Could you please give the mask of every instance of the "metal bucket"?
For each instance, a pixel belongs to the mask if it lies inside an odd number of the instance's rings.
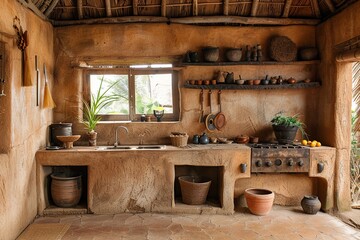
[[[57,123],[55,124],[51,124],[49,127],[49,137],[50,145],[53,146],[63,146],[63,143],[55,137],[58,136],[71,136],[72,134],[72,123]]]

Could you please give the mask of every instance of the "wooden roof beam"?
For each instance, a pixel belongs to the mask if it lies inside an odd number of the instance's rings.
[[[318,2],[318,0],[311,0],[312,8],[316,17],[319,18],[321,18],[321,14]]]
[[[111,8],[111,4],[110,0],[105,0],[106,15],[107,17],[111,17],[112,15]]]
[[[292,4],[292,0],[286,0],[283,12],[282,17],[287,18],[289,16],[289,12]]]
[[[224,0],[224,2],[223,7],[224,5],[223,10],[223,15],[228,16],[229,14],[229,0]]]
[[[39,17],[44,20],[47,21],[49,20],[35,5],[32,1],[26,2],[28,1],[22,0],[17,0],[18,2],[24,6],[29,9],[33,12]]]
[[[166,0],[162,0],[161,3],[161,15],[162,17],[166,17],[166,16],[167,1]]]
[[[133,15],[136,16],[138,15],[138,0],[133,0]]]
[[[193,16],[198,16],[198,0],[193,0],[193,9],[192,7],[193,12]]]
[[[44,14],[48,17],[54,9],[58,3],[60,1],[58,0],[53,0],[50,5],[46,10]]]
[[[325,0],[325,3],[328,7],[331,12],[334,12],[335,10],[335,8],[331,0]]]
[[[259,3],[259,0],[253,0],[251,12],[251,16],[254,17],[256,16]]]
[[[77,0],[77,7],[78,19],[83,19],[83,5],[82,0]]]
[[[44,13],[46,9],[47,9],[50,4],[51,1],[49,0],[45,0],[39,10]]]

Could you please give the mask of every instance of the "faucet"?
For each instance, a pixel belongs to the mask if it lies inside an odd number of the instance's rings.
[[[126,130],[127,133],[129,133],[128,128],[127,128],[124,126],[118,126],[115,130],[115,140],[114,147],[118,147],[116,146],[120,145],[120,141],[118,141],[118,133],[117,135],[118,129],[122,128]]]

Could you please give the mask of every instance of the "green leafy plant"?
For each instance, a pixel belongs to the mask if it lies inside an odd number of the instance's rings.
[[[102,77],[101,80],[100,85],[96,94],[97,95],[91,94],[91,98],[90,105],[86,100],[82,99],[83,105],[83,117],[82,122],[85,126],[88,131],[88,132],[92,132],[96,129],[95,128],[99,121],[101,121],[101,116],[98,115],[103,108],[107,106],[113,102],[118,100],[120,96],[116,95],[106,95],[114,86],[117,82],[113,83],[102,92],[102,86],[104,81],[104,77]]]
[[[272,124],[277,126],[294,127],[298,127],[302,134],[302,136],[308,138],[306,133],[304,129],[305,128],[305,124],[300,121],[297,114],[292,116],[288,116],[283,113],[284,112],[280,112],[276,114],[271,121]]]

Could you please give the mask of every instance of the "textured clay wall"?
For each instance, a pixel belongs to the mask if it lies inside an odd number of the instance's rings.
[[[335,46],[343,42],[360,35],[360,17],[358,13],[360,9],[360,2],[357,2],[347,9],[317,27],[317,41],[322,53],[322,61],[320,69],[320,74],[324,82],[320,92],[323,97],[320,102],[318,116],[322,125],[319,130],[319,134],[325,143],[337,147],[337,153],[335,179],[335,201],[340,211],[346,210],[350,208],[350,177],[349,173],[350,165],[350,147],[351,112],[352,80],[351,71],[352,63],[337,63],[335,59],[336,55]]]
[[[247,44],[251,45],[262,44],[266,59],[268,42],[273,35],[287,35],[300,47],[307,46],[315,46],[315,27],[304,26],[282,27],[216,27],[156,24],[124,24],[122,25],[100,25],[63,27],[55,29],[55,41],[57,52],[56,69],[55,100],[59,106],[54,110],[54,122],[77,122],[79,97],[82,91],[83,73],[82,69],[71,67],[79,60],[90,58],[97,59],[143,58],[174,56],[181,56],[189,50],[198,50],[207,45],[218,46],[223,49],[227,47],[243,47]],[[222,110],[226,115],[228,124],[224,129],[210,134],[215,136],[234,137],[241,134],[258,135],[264,140],[271,140],[274,136],[269,122],[276,112],[285,111],[291,114],[300,113],[307,126],[310,134],[316,138],[317,119],[312,116],[317,109],[317,95],[318,89],[298,89],[296,90],[247,90],[237,91],[233,90],[223,91],[222,96]],[[200,91],[181,88],[181,121],[174,123],[161,123],[160,129],[157,123],[126,123],[100,124],[97,129],[100,145],[114,144],[114,131],[117,125],[125,125],[130,129],[127,137],[122,136],[122,144],[131,144],[138,143],[138,135],[142,132],[148,132],[144,139],[144,143],[170,143],[168,136],[171,131],[185,131],[190,135],[205,132],[205,125],[199,122],[200,110],[199,95]],[[214,79],[214,72],[219,70],[233,72],[237,78],[240,73],[244,79],[250,79],[263,78],[266,74],[270,76],[281,75],[285,78],[294,77],[300,80],[309,77],[316,81],[316,66],[310,65],[295,65],[281,66],[248,66],[198,67],[185,67],[181,72],[180,87],[189,79]],[[213,95],[213,113],[218,112],[216,90]],[[84,134],[83,125],[74,124],[74,132]],[[206,101],[205,115],[209,113],[208,101]],[[84,136],[82,144],[87,144]]]
[[[35,55],[39,56],[40,65],[47,64],[51,85],[53,80],[52,73],[54,64],[53,45],[53,29],[51,25],[42,21],[31,12],[26,10],[17,1],[9,0],[1,0],[0,5],[0,41],[5,42],[6,56],[6,74],[5,97],[0,97],[0,133],[1,137],[0,158],[0,240],[15,239],[34,218],[37,211],[35,153],[40,147],[45,145],[47,127],[52,121],[52,110],[36,107],[36,86],[28,87],[23,87],[21,77],[21,53],[18,49],[14,38],[15,34],[13,27],[13,18],[18,15],[23,29],[29,32],[29,41],[28,52],[30,60],[31,75],[34,80],[36,75],[34,61]],[[41,66],[41,91],[43,94],[44,80]]]

